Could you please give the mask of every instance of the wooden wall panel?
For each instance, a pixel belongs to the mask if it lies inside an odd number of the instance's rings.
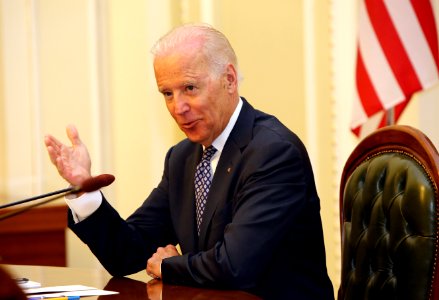
[[[66,205],[59,205],[55,206],[51,206],[36,208],[10,218],[0,221],[0,263],[5,264],[19,264],[34,265],[57,266],[66,266],[66,244],[65,233],[67,225],[67,221],[66,213],[67,209]],[[5,209],[0,212],[0,216],[10,211]]]

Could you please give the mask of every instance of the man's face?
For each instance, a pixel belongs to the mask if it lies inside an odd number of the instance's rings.
[[[179,127],[191,141],[209,146],[213,141],[223,130],[227,124],[236,106],[237,100],[236,74],[234,69],[231,65],[225,70],[223,75],[219,76],[212,73],[204,56],[198,51],[181,51],[181,53],[176,53],[166,56],[156,58],[154,62],[155,75],[159,91],[164,95],[167,107],[170,113],[177,123]]]

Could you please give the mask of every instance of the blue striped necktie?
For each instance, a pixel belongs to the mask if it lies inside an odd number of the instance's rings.
[[[200,233],[200,226],[206,203],[212,180],[211,159],[217,150],[212,146],[208,146],[203,152],[202,158],[200,162],[197,166],[195,174],[195,188],[196,210],[196,214],[197,228],[198,236]]]

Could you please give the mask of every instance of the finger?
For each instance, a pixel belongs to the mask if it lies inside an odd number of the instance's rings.
[[[147,275],[153,278],[157,278],[157,277],[153,272],[154,260],[152,256],[149,260],[148,258],[146,270]]]
[[[82,143],[79,137],[79,134],[75,126],[73,125],[68,125],[66,129],[67,135],[73,146],[78,146],[82,144]]]
[[[44,139],[44,140],[46,147],[51,146],[55,149],[53,150],[59,151],[59,149],[62,145],[63,144],[54,137],[50,135],[46,135]]]
[[[175,251],[178,249],[174,246],[175,245],[169,244],[164,248],[167,250],[171,251]]]
[[[60,150],[62,144],[56,139],[54,137],[47,135],[44,140],[51,162],[55,165],[56,165],[56,159],[61,155]]]
[[[64,163],[61,157],[59,156],[58,156],[55,161],[55,166],[56,166],[58,171],[61,176],[65,178],[65,170]]]
[[[151,272],[151,263],[152,265],[151,260],[151,258],[150,258],[147,260],[146,271],[148,274]]]
[[[153,254],[151,258],[156,262],[157,261],[162,260],[163,256],[162,258],[163,254],[163,251],[160,251],[159,253],[159,248],[157,252]]]
[[[173,245],[170,244],[168,245],[164,248],[164,254],[165,254],[163,258],[166,257],[178,255],[180,255],[177,248]]]
[[[53,147],[51,146],[47,146],[47,151],[49,155],[50,161],[51,159],[52,164],[56,165],[57,154]]]

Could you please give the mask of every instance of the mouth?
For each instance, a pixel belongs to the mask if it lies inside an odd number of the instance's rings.
[[[200,121],[198,120],[193,120],[195,121],[184,122],[186,123],[181,123],[180,127],[183,129],[191,129],[196,126],[196,124]]]

